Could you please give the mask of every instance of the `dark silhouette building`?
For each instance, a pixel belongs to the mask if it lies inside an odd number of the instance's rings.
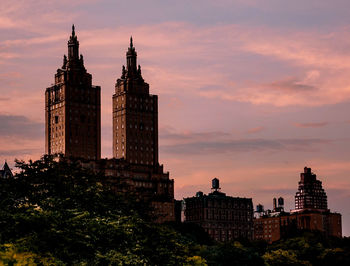
[[[102,159],[100,154],[101,146],[101,125],[100,86],[92,86],[92,77],[85,69],[82,54],[79,58],[79,45],[73,24],[72,33],[68,42],[68,57],[64,56],[63,66],[57,70],[54,85],[46,89],[46,154],[62,154],[66,158],[78,158],[83,166],[104,174],[115,191],[133,194],[148,205],[156,222],[174,221],[174,180],[169,178],[169,173],[163,171],[163,165],[158,164],[158,109],[157,95],[149,95],[149,86],[142,78],[140,65],[137,68],[136,59],[137,55],[131,39],[129,48],[127,52],[127,67],[123,67],[122,74],[115,86],[116,90],[113,96],[113,159]]]
[[[130,45],[126,54],[127,63],[127,67],[123,66],[121,77],[117,79],[115,86],[115,93],[113,97],[113,159],[107,159],[96,162],[95,166],[96,170],[104,172],[105,175],[109,177],[116,191],[122,192],[133,193],[145,202],[149,203],[152,210],[152,214],[157,222],[175,221],[174,204],[174,180],[169,178],[169,172],[164,172],[163,166],[158,163],[158,104],[157,95],[149,95],[149,86],[144,80],[141,74],[141,67],[137,65],[137,55],[131,37]]]
[[[322,182],[316,179],[316,175],[311,172],[311,168],[304,167],[304,172],[300,174],[300,179],[299,184],[298,191],[295,196],[295,211],[302,211],[307,209],[311,210],[327,210],[327,197],[325,192],[322,186]]]
[[[0,169],[0,178],[8,178],[13,177],[13,174],[10,168],[7,163],[6,161],[3,167],[1,171]]]
[[[226,196],[226,194],[220,191],[219,180],[215,178],[212,181],[212,192],[207,195],[200,191],[196,193],[196,196],[187,198],[184,199],[184,210],[185,222],[195,223],[201,226],[209,235],[213,240],[224,242],[239,238],[253,239],[253,206],[251,198],[243,198]]]
[[[146,165],[158,165],[158,100],[157,95],[153,95],[149,94],[149,85],[144,80],[141,74],[141,68],[139,64],[137,67],[137,54],[133,45],[133,41],[131,36],[130,41],[130,46],[126,54],[127,65],[122,67],[122,73],[121,77],[117,79],[115,86],[115,93],[113,96],[113,156],[116,158],[124,158],[127,162]]]
[[[46,138],[45,147],[47,154],[62,154],[67,157],[73,157],[96,160],[101,158],[101,121],[100,86],[92,86],[92,76],[86,70],[84,64],[83,56],[79,54],[79,42],[75,33],[74,24],[72,30],[72,34],[68,42],[68,57],[64,55],[62,68],[57,69],[55,76],[55,84],[45,90],[45,118],[46,122],[45,133]]]

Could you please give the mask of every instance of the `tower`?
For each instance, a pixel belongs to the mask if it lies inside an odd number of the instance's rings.
[[[56,154],[61,153],[65,156],[87,159],[100,159],[101,147],[101,112],[100,99],[101,87],[92,85],[92,76],[85,70],[83,56],[79,54],[79,42],[75,33],[75,29],[73,24],[72,29],[72,33],[68,42],[68,58],[64,54],[62,67],[58,69],[55,75],[55,84],[45,90],[45,124],[45,148],[47,154]]]
[[[157,95],[149,95],[149,85],[144,80],[141,74],[141,68],[139,64],[137,68],[137,54],[133,45],[133,41],[131,36],[130,41],[130,45],[126,54],[127,65],[122,67],[122,76],[116,81],[115,88],[115,93],[113,96],[113,157],[120,159],[121,157],[130,163],[149,165],[158,165],[158,102]]]
[[[295,211],[308,210],[306,209],[321,210],[327,210],[327,196],[322,186],[322,182],[316,179],[316,175],[311,172],[311,168],[304,167],[304,172],[300,174],[301,178],[299,182],[298,192],[296,192],[295,199]]]

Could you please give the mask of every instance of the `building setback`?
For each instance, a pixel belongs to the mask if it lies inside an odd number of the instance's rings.
[[[341,214],[337,213],[332,213],[327,207],[327,196],[322,186],[322,182],[316,179],[316,175],[311,172],[311,168],[304,167],[304,172],[300,174],[301,179],[300,180],[298,190],[295,197],[295,209],[290,212],[284,212],[282,208],[276,211],[275,205],[273,211],[268,211],[264,212],[260,204],[257,208],[257,218],[254,219],[254,238],[258,240],[265,240],[270,243],[293,235],[301,230],[318,231],[328,236],[342,237],[342,231]]]
[[[311,172],[311,168],[304,167],[304,172],[300,174],[300,179],[299,184],[298,191],[295,196],[295,211],[310,209],[311,210],[327,210],[327,197],[325,192],[322,186],[322,182],[316,179],[316,175]]]
[[[75,33],[74,24],[72,30],[72,34],[68,42],[68,57],[64,55],[62,68],[57,69],[55,76],[55,84],[46,89],[45,96],[45,144],[46,154],[62,154],[67,157],[71,157],[95,160],[100,159],[101,153],[101,111],[100,96],[101,90],[99,86],[92,86],[92,75],[87,72],[84,65],[83,55],[79,55],[79,42]]]
[[[210,237],[216,241],[224,242],[239,238],[253,239],[253,206],[251,198],[243,198],[226,196],[225,193],[220,192],[219,183],[218,179],[214,178],[212,181],[212,192],[207,195],[203,194],[203,192],[197,192],[196,196],[187,198],[184,199],[184,212],[185,222],[195,223],[199,225],[208,233]]]

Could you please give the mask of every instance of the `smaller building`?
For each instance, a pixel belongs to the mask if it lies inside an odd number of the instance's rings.
[[[5,163],[2,170],[0,170],[0,177],[3,178],[9,178],[13,176],[12,172],[7,163],[6,161]]]
[[[318,231],[323,233],[328,236],[342,237],[341,213],[332,213],[328,210],[323,212],[311,211],[288,213],[282,212],[275,216],[267,214],[258,218],[254,219],[254,238],[257,240],[264,240],[270,243],[295,235],[299,231],[305,230],[310,231]]]
[[[226,194],[220,191],[219,181],[216,177],[212,181],[212,192],[207,195],[200,191],[196,193],[196,196],[187,198],[184,199],[184,221],[200,225],[209,235],[213,239],[217,241],[224,242],[240,238],[253,239],[253,204],[251,198],[243,198],[226,196]]]
[[[298,190],[295,196],[295,209],[289,213],[285,212],[283,206],[284,202],[283,198],[278,198],[278,207],[277,207],[275,197],[273,201],[273,210],[264,211],[262,205],[258,205],[254,221],[254,238],[257,240],[265,240],[270,243],[286,237],[291,236],[297,232],[302,230],[317,231],[321,232],[328,236],[342,237],[342,233],[341,214],[337,213],[332,213],[327,207],[327,197],[326,193],[322,187],[322,182],[316,178],[316,174],[312,173],[311,168],[305,167],[304,172],[300,174],[300,180],[298,184]]]
[[[164,172],[163,165],[150,165],[132,164],[123,159],[114,159],[89,160],[81,161],[83,167],[90,169],[96,172],[101,173],[107,177],[110,186],[114,189],[116,193],[126,193],[131,194],[149,205],[151,213],[148,214],[153,217],[155,222],[159,223],[175,221],[174,192],[174,180],[169,178],[169,172]]]

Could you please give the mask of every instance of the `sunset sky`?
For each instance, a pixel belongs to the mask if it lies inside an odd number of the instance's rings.
[[[321,181],[328,196],[329,209],[343,214],[343,235],[350,235],[350,6],[349,0],[296,0],[292,1],[270,0],[158,0],[123,1],[109,0],[50,0],[0,0],[0,166],[7,160],[13,168],[13,159],[38,159],[44,152],[44,89],[53,83],[56,70],[62,66],[63,55],[67,53],[67,42],[74,22],[86,69],[93,75],[93,84],[102,86],[102,157],[112,157],[112,98],[116,79],[120,77],[130,36],[132,35],[145,81],[150,84],[150,92],[159,96],[159,127],[160,161],[175,181],[175,197],[179,199],[193,195],[199,190],[209,193],[212,177],[220,178],[222,191],[233,196],[252,197],[255,206],[260,203],[271,209],[273,197],[284,196],[287,210],[293,209],[300,174],[305,166],[311,167]]]

